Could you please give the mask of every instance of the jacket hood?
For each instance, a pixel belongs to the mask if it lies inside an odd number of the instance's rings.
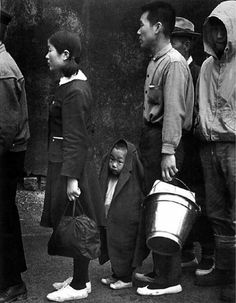
[[[211,33],[210,30],[209,19],[213,17],[218,18],[225,26],[227,33],[227,44],[225,48],[225,54],[227,57],[231,57],[236,51],[236,1],[224,1],[219,4],[211,13],[206,19],[203,26],[203,38],[204,48],[205,52],[212,56],[216,57],[216,55],[212,47]]]

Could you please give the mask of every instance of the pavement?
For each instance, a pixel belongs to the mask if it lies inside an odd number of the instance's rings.
[[[28,299],[20,302],[31,303],[37,303],[50,302],[46,299],[46,295],[53,290],[52,283],[56,281],[62,281],[72,275],[72,261],[70,258],[56,257],[49,256],[47,253],[47,244],[52,230],[38,226],[39,225],[43,202],[44,192],[34,192],[18,191],[17,197],[22,229],[23,240],[28,269],[22,276],[27,286],[28,292]],[[90,278],[92,285],[92,292],[86,299],[80,300],[89,303],[124,303],[132,302],[139,303],[143,302],[152,303],[156,302],[163,303],[221,303],[218,299],[219,293],[219,288],[215,287],[199,287],[194,285],[194,271],[187,271],[183,272],[181,285],[183,289],[181,293],[173,295],[158,296],[152,297],[144,297],[136,294],[136,287],[120,290],[113,290],[108,287],[101,284],[99,279],[110,275],[110,264],[107,263],[101,267],[96,259],[90,263]],[[149,272],[152,266],[151,255],[145,260],[143,265],[138,272]],[[69,301],[73,303],[78,301]]]

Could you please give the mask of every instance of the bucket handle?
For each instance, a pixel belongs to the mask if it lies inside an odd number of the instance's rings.
[[[176,177],[175,177],[171,180],[175,179],[176,180],[186,187],[189,191],[193,197],[195,201],[195,197],[190,189],[183,181]],[[201,208],[200,205],[196,204],[198,207],[198,211],[201,212]],[[161,180],[156,184],[154,184],[156,185],[152,187],[152,189],[156,187],[158,183],[159,184],[161,181]]]

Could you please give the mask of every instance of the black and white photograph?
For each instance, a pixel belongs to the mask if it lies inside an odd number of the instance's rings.
[[[0,0],[0,303],[20,302],[25,303],[75,302],[100,303],[208,303],[235,302],[236,149],[236,0]]]

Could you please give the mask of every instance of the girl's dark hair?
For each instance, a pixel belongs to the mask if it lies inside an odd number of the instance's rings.
[[[47,40],[55,47],[55,48],[59,54],[61,54],[66,50],[68,50],[70,55],[68,59],[68,60],[67,64],[63,67],[62,72],[64,76],[69,77],[76,73],[78,70],[78,65],[80,60],[82,48],[81,47],[81,43],[80,38],[78,34],[66,31],[59,31],[55,33]]]

